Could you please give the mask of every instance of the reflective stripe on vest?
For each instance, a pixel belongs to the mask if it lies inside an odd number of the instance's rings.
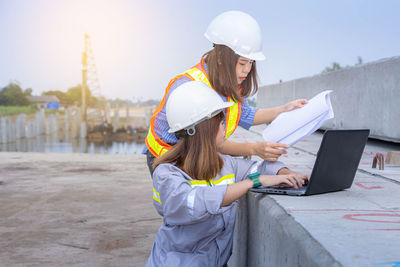
[[[234,184],[235,182],[235,177],[233,173],[232,174],[226,175],[215,181],[211,180],[210,181],[204,180],[188,180],[188,181],[191,185],[192,188],[199,187],[213,186],[222,185],[227,185]],[[153,199],[162,205],[159,194],[153,186]]]
[[[230,102],[234,102],[234,103],[231,107],[227,108],[227,120],[225,132],[225,138],[229,138],[237,128],[240,119],[241,113],[241,107],[240,103],[235,102],[229,97],[227,97],[227,101]],[[191,80],[201,81],[205,83],[210,87],[212,88],[212,87],[207,76],[206,76],[205,72],[202,71],[202,62],[200,62],[200,63],[191,69],[181,74],[183,75],[188,74],[194,79]]]
[[[231,107],[227,108],[227,116],[226,114],[227,119],[225,120],[227,120],[225,132],[225,137],[226,139],[230,137],[236,129],[238,125],[241,115],[241,107],[240,103],[234,102],[234,103]],[[228,102],[234,101],[229,97],[227,98]]]
[[[153,199],[159,203],[160,204],[162,204],[160,199],[159,194],[155,189],[153,186]]]
[[[145,140],[146,145],[149,150],[155,157],[159,157],[172,147],[172,146],[162,141],[156,134],[154,128],[155,118],[165,105],[165,98],[167,95],[172,84],[178,79],[185,76],[194,81],[201,81],[208,85],[208,86],[212,88],[207,75],[203,68],[204,58],[197,65],[183,73],[175,77],[168,85],[164,96],[160,104],[157,108],[150,120],[150,127],[147,136]],[[229,96],[227,99],[228,102],[232,101],[234,103],[231,107],[227,108],[225,138],[229,138],[237,128],[240,119],[241,113],[241,104],[233,101]]]

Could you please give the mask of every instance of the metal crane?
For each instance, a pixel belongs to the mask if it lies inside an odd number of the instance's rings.
[[[97,97],[101,97],[101,89],[98,78],[93,51],[92,52],[90,37],[86,32],[84,38],[84,50],[82,56],[82,121],[87,123],[87,110],[86,87],[91,91],[92,95]]]

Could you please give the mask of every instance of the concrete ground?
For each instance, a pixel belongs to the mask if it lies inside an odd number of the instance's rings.
[[[144,266],[151,249],[157,230],[163,221],[152,206],[152,185],[144,155],[66,154],[23,153],[0,153],[0,178],[3,182],[0,186],[0,266]]]
[[[1,152],[0,158],[0,266],[144,266],[158,229],[162,222],[152,205],[152,186],[144,155],[136,155],[15,153]],[[340,192],[307,197],[294,197],[248,194],[248,199],[257,198],[261,205],[263,199],[280,209],[302,233],[290,233],[290,228],[284,231],[290,235],[310,239],[334,260],[338,266],[399,266],[400,262],[400,200],[400,167],[388,166],[382,171],[370,168],[374,153],[400,149],[399,145],[370,141],[366,148],[353,186],[348,190]],[[316,133],[295,145],[282,160],[294,169],[310,173],[322,134]],[[261,141],[260,128],[255,128],[250,132],[239,129],[232,139],[243,142]],[[268,238],[261,240],[250,236],[259,247],[260,242],[267,242]],[[316,265],[320,255],[309,253],[301,257],[313,255]],[[255,266],[263,266],[262,262],[256,262]],[[264,255],[266,251],[259,251],[258,255]],[[305,251],[311,248],[303,247]]]

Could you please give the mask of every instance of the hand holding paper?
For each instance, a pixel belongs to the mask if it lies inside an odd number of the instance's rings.
[[[331,104],[330,97],[331,89],[320,93],[308,101],[308,103],[304,107],[287,112],[282,113],[274,120],[269,124],[263,132],[264,141],[281,143],[289,145],[292,145],[301,139],[311,134],[319,128],[325,121],[334,117],[334,115]]]
[[[304,105],[308,103],[309,102],[305,99],[299,99],[292,101],[283,106],[286,113],[287,112],[294,110],[298,108],[302,108]]]

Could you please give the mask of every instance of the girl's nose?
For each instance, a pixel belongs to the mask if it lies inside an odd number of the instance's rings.
[[[249,73],[250,72],[252,67],[252,63],[247,63],[246,62],[244,71],[247,73]]]

